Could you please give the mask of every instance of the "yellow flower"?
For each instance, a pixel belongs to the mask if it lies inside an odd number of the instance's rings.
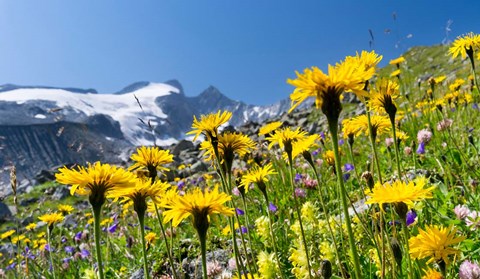
[[[247,173],[242,176],[242,180],[240,185],[244,187],[245,191],[245,193],[248,192],[249,186],[252,182],[260,186],[258,187],[265,187],[265,183],[269,181],[268,176],[273,174],[277,174],[273,167],[272,163],[268,163],[262,167],[258,166],[255,166],[248,171]],[[264,185],[259,185],[259,184],[263,184]]]
[[[264,244],[270,247],[271,246],[270,241],[271,240],[270,235],[269,218],[265,216],[262,216],[255,220],[255,229],[257,233],[261,239]]]
[[[138,148],[135,153],[131,155],[131,159],[136,162],[131,166],[130,165],[129,170],[140,170],[145,169],[151,172],[157,170],[163,171],[168,169],[163,166],[164,165],[173,162],[173,155],[169,153],[169,150],[162,150],[157,147],[147,147],[143,146]]]
[[[188,192],[183,196],[177,194],[169,199],[164,206],[166,210],[163,213],[164,219],[164,223],[171,221],[174,227],[178,226],[181,221],[193,215],[193,221],[194,225],[204,225],[209,222],[208,219],[210,214],[222,214],[228,216],[233,215],[233,209],[224,205],[227,201],[231,200],[231,196],[218,191],[218,187],[216,187],[212,190],[205,189],[203,192],[200,188],[196,188]]]
[[[279,128],[284,124],[281,122],[276,121],[267,124],[260,128],[258,135],[266,135]]]
[[[114,222],[114,219],[112,218],[105,218],[107,219],[103,219],[100,223],[100,226],[106,226]]]
[[[59,183],[72,185],[70,192],[73,196],[74,192],[81,195],[88,195],[90,203],[94,206],[101,206],[105,201],[105,196],[110,191],[116,188],[125,188],[134,186],[136,177],[132,173],[128,172],[121,168],[97,162],[93,164],[89,164],[87,168],[79,166],[77,170],[71,170],[65,167],[60,169],[56,176],[56,178]]]
[[[293,111],[298,105],[310,97],[316,98],[316,104],[317,108],[322,108],[324,114],[332,104],[336,106],[340,105],[340,96],[345,92],[352,92],[359,96],[367,96],[364,90],[365,82],[375,74],[374,59],[371,58],[377,56],[373,52],[369,54],[363,53],[354,57],[347,57],[344,62],[339,63],[334,66],[328,65],[328,75],[322,72],[319,68],[315,67],[305,69],[303,74],[296,72],[297,78],[293,80],[289,78],[286,82],[296,87],[290,96],[291,102],[291,108],[289,112]],[[326,103],[324,107],[322,103]]]
[[[60,222],[64,220],[64,216],[60,213],[55,212],[53,213],[45,214],[37,218],[40,220],[48,224],[48,226],[53,226],[53,224]]]
[[[278,265],[275,258],[275,254],[273,253],[267,253],[263,251],[262,251],[258,254],[257,259],[258,271],[260,274],[260,278],[265,279],[274,279],[278,277],[276,276],[279,272]]]
[[[392,65],[397,65],[401,63],[405,62],[405,58],[401,56],[395,59],[390,60],[389,64]]]
[[[464,59],[467,55],[467,51],[472,51],[472,55],[475,50],[476,50],[480,48],[480,36],[479,34],[475,34],[472,32],[469,33],[459,37],[453,42],[451,48],[450,46],[449,52],[452,56],[454,58],[458,56],[459,54]]]
[[[11,230],[7,231],[0,235],[0,237],[2,240],[11,236],[17,231],[14,230]]]
[[[255,143],[247,136],[243,134],[239,133],[234,133],[226,132],[218,135],[218,150],[220,158],[219,162],[223,163],[226,158],[228,163],[232,163],[229,161],[234,159],[234,153],[235,153],[242,157],[251,152],[255,147]],[[201,145],[200,149],[205,151],[206,160],[213,161],[215,157],[214,150],[211,141],[203,141]]]
[[[303,139],[307,134],[306,132],[302,131],[298,128],[294,130],[290,127],[286,127],[278,130],[265,139],[267,139],[270,143],[268,147],[270,150],[274,145],[278,144],[281,149],[284,150],[286,146],[290,148],[292,148],[293,141],[294,142]]]
[[[432,192],[435,187],[433,186],[426,188],[424,188],[427,183],[426,177],[420,177],[407,183],[397,180],[392,183],[387,182],[382,185],[381,183],[376,183],[372,191],[368,190],[366,194],[370,197],[366,202],[366,204],[379,204],[381,209],[384,203],[404,203],[411,208],[414,206],[414,202],[420,201],[424,199],[432,198]]]
[[[36,228],[37,224],[35,223],[31,223],[25,227],[28,231],[32,231]]]
[[[149,245],[153,245],[155,241],[157,238],[156,233],[152,232],[149,232],[149,233],[145,235],[145,239]]]
[[[446,75],[441,75],[443,76],[439,76],[435,78],[433,78],[434,83],[437,84],[441,83],[442,82],[446,79]]]
[[[395,114],[397,109],[393,101],[399,96],[399,86],[396,82],[386,78],[382,78],[376,82],[374,86],[370,92],[370,99],[368,104],[375,112],[379,113],[383,113],[385,112],[390,115],[390,113]]]
[[[375,115],[371,115],[370,117],[370,121],[372,128],[372,133],[374,136],[374,138],[379,135],[389,132],[391,127],[391,123],[389,118],[385,116]],[[359,127],[362,132],[366,134],[364,135],[369,135],[368,116],[366,115],[361,115],[352,119],[352,121],[351,125],[353,125]]]
[[[401,72],[400,69],[398,69],[394,71],[390,74],[390,77],[395,77],[400,76]]]
[[[193,130],[187,133],[187,135],[191,134],[195,135],[193,141],[197,139],[199,135],[203,133],[206,137],[209,142],[212,138],[216,138],[218,134],[218,128],[222,125],[229,121],[232,116],[232,113],[227,111],[223,112],[219,111],[215,114],[213,113],[206,115],[201,115],[200,120],[197,120],[196,116],[194,116],[194,120],[192,126]]]
[[[442,274],[434,269],[430,268],[428,270],[424,270],[426,275],[422,276],[422,279],[443,279],[443,278]]]
[[[137,179],[135,187],[123,188],[119,188],[113,189],[110,193],[108,197],[115,198],[115,199],[122,198],[130,199],[133,203],[134,209],[137,213],[144,213],[147,209],[147,198],[151,198],[154,203],[160,203],[160,199],[165,193],[170,186],[167,182],[155,181],[152,185],[151,180]]]
[[[70,213],[74,210],[74,207],[70,205],[62,204],[58,206],[58,211],[62,212],[61,213],[66,215]]]
[[[313,135],[306,136],[292,143],[292,158],[296,158],[299,155],[305,153],[303,152],[307,152],[314,147],[318,146],[316,143],[317,140],[319,140],[319,135],[315,134]],[[288,158],[284,152],[284,159],[287,160]]]
[[[344,119],[342,122],[342,129],[343,137],[346,138],[356,137],[360,135],[361,134],[361,130],[359,126],[357,126],[352,120],[354,119]]]
[[[335,161],[334,152],[332,150],[328,150],[323,154],[323,158],[326,163],[330,166],[334,166],[335,165]]]
[[[426,264],[436,261],[437,263],[441,260],[448,265],[450,255],[458,255],[461,251],[452,247],[465,239],[465,237],[463,236],[456,237],[457,229],[452,226],[452,225],[447,228],[435,225],[431,226],[427,225],[425,230],[419,228],[419,235],[409,238],[410,254],[414,259],[430,258]]]
[[[466,81],[463,79],[456,79],[453,83],[449,85],[449,89],[452,91],[455,91],[459,90],[462,85],[465,84]],[[480,55],[480,52],[479,53]]]
[[[25,239],[26,239],[26,236],[24,234],[17,236],[13,237],[11,241],[12,241],[13,244],[17,244],[16,243]]]

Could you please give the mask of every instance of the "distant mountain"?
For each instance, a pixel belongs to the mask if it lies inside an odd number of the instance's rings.
[[[225,96],[214,86],[209,87],[195,97],[187,97],[180,82],[176,80],[171,80],[164,83],[136,82],[113,94],[99,94],[92,89],[55,88],[57,87],[4,85],[0,87],[0,181],[7,181],[8,166],[16,165],[20,177],[32,178],[38,171],[63,164],[92,162],[102,160],[119,163],[125,161],[135,146],[156,144],[166,146],[185,138],[185,133],[191,129],[193,117],[221,110],[227,110],[234,113],[229,125],[239,126],[249,121],[260,122],[283,113],[290,107],[286,100],[270,106],[256,106],[233,100]]]

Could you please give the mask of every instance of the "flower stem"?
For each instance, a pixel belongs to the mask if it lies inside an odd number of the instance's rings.
[[[282,279],[285,279],[285,275],[284,275],[281,262],[279,257],[276,240],[275,237],[273,227],[273,220],[272,220],[270,211],[268,207],[269,205],[269,201],[268,196],[265,191],[264,193],[264,197],[266,201],[267,207],[268,208],[266,208],[269,221],[270,232],[270,236],[272,241],[272,245],[274,250],[275,256]]]
[[[404,235],[405,239],[405,244],[407,264],[409,271],[407,274],[409,279],[414,278],[413,275],[413,269],[410,257],[409,248],[409,240],[410,236],[409,235],[409,231],[406,222],[406,220],[402,218],[402,222]]]
[[[206,279],[208,278],[207,274],[206,255],[206,232],[203,232],[197,231],[200,242],[201,248],[202,264],[203,278]]]
[[[359,258],[357,251],[354,237],[351,225],[350,217],[348,211],[348,205],[346,195],[346,190],[343,181],[343,177],[338,146],[338,118],[334,119],[327,117],[329,128],[332,138],[334,155],[335,159],[335,167],[337,176],[337,180],[339,185],[341,197],[343,212],[347,228],[348,240],[349,240],[351,256],[353,257],[354,268],[355,274],[355,278],[362,278],[361,274]]]
[[[168,259],[172,270],[173,276],[174,279],[176,279],[178,278],[177,274],[175,270],[174,263],[169,245],[163,225],[162,220],[161,222],[160,216],[157,205],[154,202],[154,205],[156,212],[158,222],[161,229],[162,234],[166,247]]]
[[[101,207],[103,206],[99,205],[101,206],[93,206],[94,224],[94,234],[97,258],[97,262],[99,277],[99,279],[104,279],[103,267],[101,251],[100,240],[100,227]]]
[[[295,193],[295,187],[293,179],[294,179],[293,172],[293,161],[291,152],[287,152],[289,162],[290,178],[290,183],[292,187],[292,191],[294,198],[294,204],[298,217],[301,232],[303,245],[304,247],[307,263],[308,270],[309,274],[308,273],[310,279],[312,278],[311,265],[309,257],[308,248],[305,235],[302,221],[301,212],[298,201],[298,199]]]
[[[137,212],[138,219],[140,227],[140,231],[142,240],[142,247],[144,263],[144,275],[146,279],[149,279],[150,277],[148,269],[147,257],[146,250],[145,236],[144,221],[144,213],[142,214],[141,212],[140,214]]]
[[[51,250],[47,252],[49,252],[50,264],[52,268],[52,274],[54,279],[56,278],[55,273],[56,273],[55,270],[52,254],[52,249],[53,251],[51,244],[51,231],[50,226],[51,225],[47,226],[47,232],[48,244],[50,249]],[[52,226],[53,228],[53,225]]]
[[[252,241],[251,236],[251,232],[249,222],[248,212],[247,207],[246,201],[244,196],[242,194],[242,200],[243,206],[245,210],[245,217],[246,227],[249,229],[247,230],[248,236],[248,240],[251,252],[252,251],[254,251],[252,247],[253,242]],[[256,272],[258,268],[257,267],[255,261],[253,261],[254,272],[255,270]]]
[[[402,180],[402,173],[401,169],[399,152],[399,148],[397,140],[396,132],[395,121],[394,119],[391,119],[391,123],[392,127],[393,136],[395,151],[396,161],[397,165],[398,177],[401,182]]]

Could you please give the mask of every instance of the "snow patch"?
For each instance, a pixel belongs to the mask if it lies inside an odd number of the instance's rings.
[[[36,114],[34,117],[34,118],[39,119],[46,119],[47,117],[43,114]]]

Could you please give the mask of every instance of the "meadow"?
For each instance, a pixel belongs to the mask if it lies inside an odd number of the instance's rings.
[[[391,60],[388,67],[378,69],[382,56],[374,51],[363,51],[347,57],[324,72],[316,67],[307,68],[287,78],[292,87],[291,113],[308,98],[315,98],[315,107],[308,120],[318,122],[324,132],[311,135],[301,127],[275,121],[264,124],[256,133],[256,142],[243,133],[221,130],[231,117],[231,112],[225,111],[194,117],[189,135],[200,142],[204,160],[212,165],[209,171],[167,181],[167,173],[173,171],[173,156],[169,150],[153,146],[141,146],[131,156],[131,165],[124,167],[110,165],[106,162],[83,163],[72,168],[62,167],[56,172],[56,181],[37,186],[31,193],[16,194],[16,173],[12,167],[11,184],[14,194],[4,201],[17,208],[17,221],[2,225],[1,235],[0,276],[6,278],[331,278],[480,278],[480,262],[479,152],[480,93],[475,65],[480,63],[480,35],[470,33],[456,39],[451,45],[431,49],[442,52],[445,67],[428,76],[414,69],[419,65],[408,55]],[[71,196],[59,201],[52,200],[20,206],[21,201],[64,185],[70,187]],[[179,165],[175,169],[188,169],[190,165]]]

